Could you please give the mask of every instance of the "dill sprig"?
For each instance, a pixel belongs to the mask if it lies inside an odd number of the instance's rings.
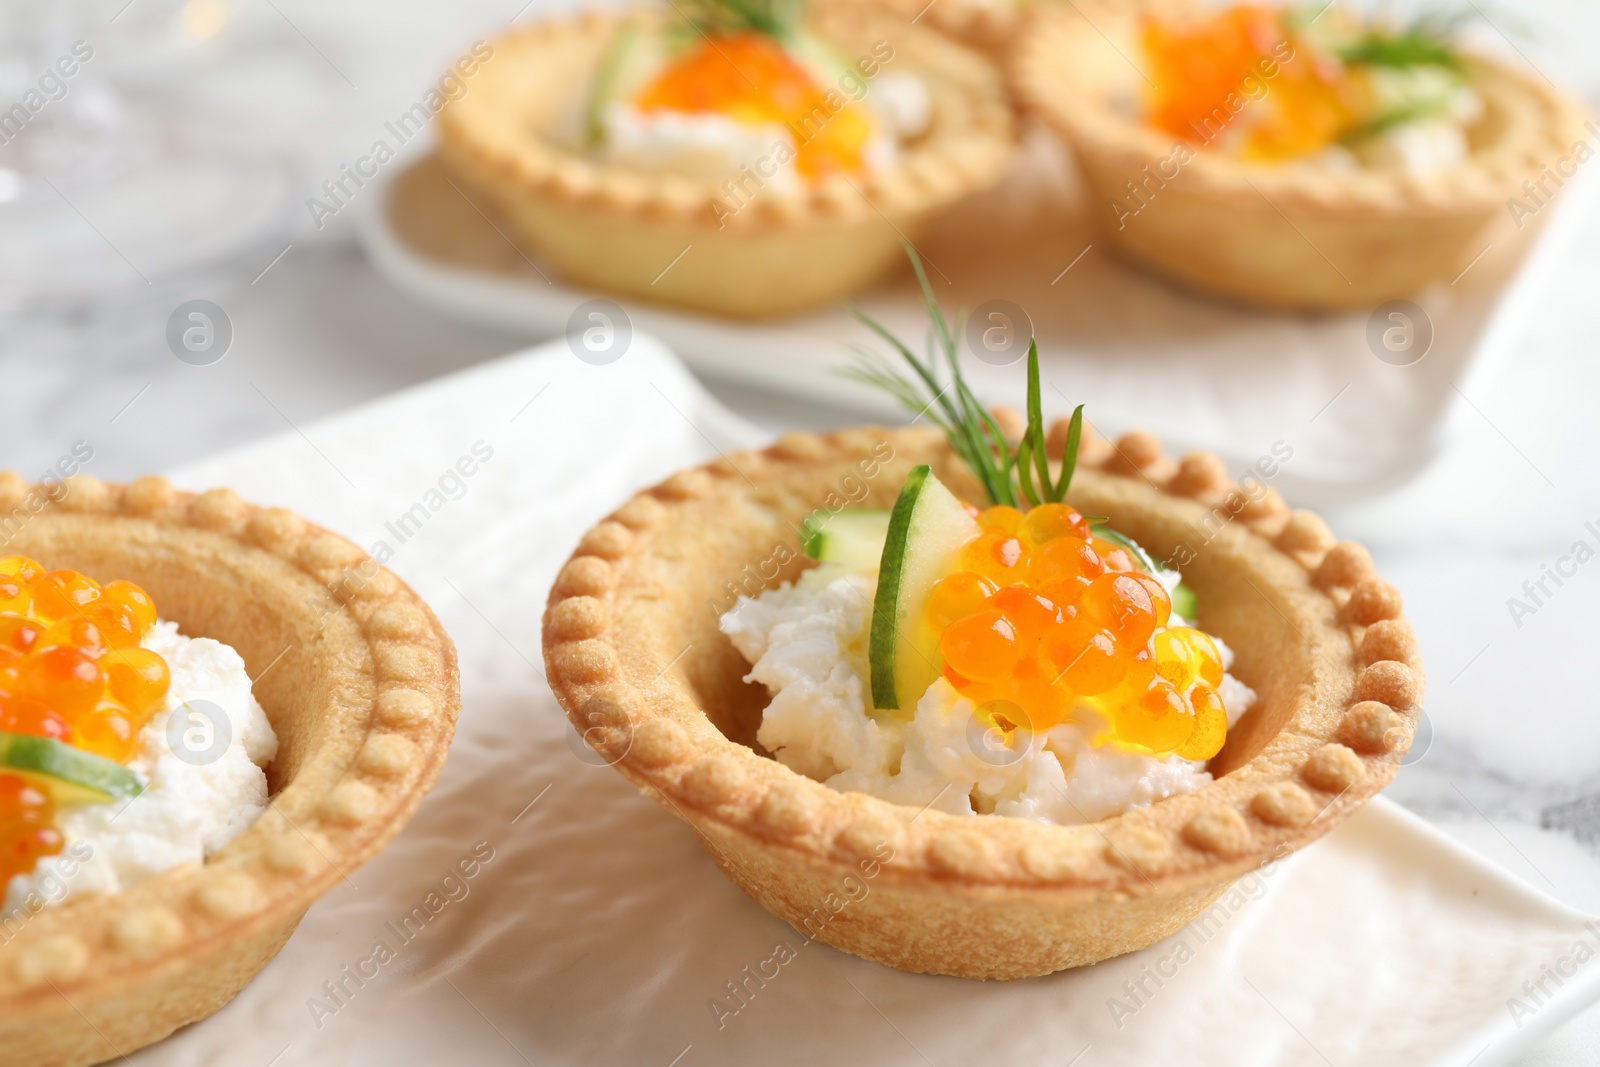
[[[1072,480],[1082,431],[1083,405],[1079,405],[1071,416],[1059,474],[1052,480],[1047,453],[1047,436],[1042,415],[1039,361],[1036,342],[1030,339],[1027,361],[1027,426],[1019,442],[1009,442],[995,418],[968,386],[960,367],[958,336],[960,321],[954,331],[939,307],[918,255],[908,244],[907,253],[917,278],[930,324],[926,357],[920,357],[882,325],[852,304],[845,305],[852,314],[893,348],[912,372],[908,376],[868,350],[858,348],[859,363],[844,372],[849,377],[884,391],[917,417],[926,416],[943,431],[950,444],[979,481],[990,503],[1021,508],[1063,500]]]
[[[752,31],[783,40],[790,38],[803,20],[805,0],[680,0],[675,6],[702,32],[713,36]]]
[[[1464,70],[1463,60],[1455,45],[1455,39],[1467,16],[1464,12],[1429,11],[1397,29],[1372,25],[1355,39],[1337,48],[1336,55],[1346,64],[1401,68],[1437,66],[1459,73]]]

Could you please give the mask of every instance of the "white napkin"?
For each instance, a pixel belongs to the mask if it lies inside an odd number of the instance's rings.
[[[1600,962],[1565,980],[1560,999],[1513,1021],[1506,1002],[1580,940],[1600,948],[1600,929],[1515,882],[1391,805],[1374,803],[1313,848],[1243,882],[1208,929],[1191,928],[1142,953],[1041,979],[999,984],[902,974],[813,943],[745,898],[704,856],[691,830],[590,757],[557,708],[540,670],[539,620],[548,586],[582,531],[639,487],[753,436],[709,398],[661,345],[639,334],[622,360],[602,368],[581,363],[560,342],[472,370],[176,473],[179,483],[196,489],[226,484],[258,503],[286,504],[368,546],[385,539],[395,551],[390,565],[433,604],[459,645],[464,708],[449,765],[411,825],[387,850],[316,904],[277,960],[220,1014],[131,1059],[141,1067],[232,1065],[641,1064],[656,1067],[762,1063],[1275,1065],[1463,1063],[1490,1045],[1475,1067],[1499,1062],[1600,994]],[[736,1013],[718,1018],[710,1004],[782,944],[794,954]],[[400,542],[400,518],[421,502],[429,515]],[[478,465],[470,478],[449,475],[475,449]]]

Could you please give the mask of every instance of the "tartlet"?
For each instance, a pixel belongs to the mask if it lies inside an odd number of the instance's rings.
[[[880,277],[931,216],[997,179],[1015,147],[1014,124],[1002,78],[991,62],[927,29],[860,8],[831,6],[816,10],[811,26],[850,60],[887,41],[895,53],[890,69],[916,72],[932,98],[930,126],[887,168],[853,178],[841,173],[799,188],[762,187],[735,211],[726,212],[720,183],[600,161],[568,143],[583,91],[626,14],[590,12],[572,20],[543,22],[492,41],[494,56],[466,80],[467,92],[439,113],[440,158],[463,186],[483,194],[502,213],[517,240],[571,281],[634,297],[737,317],[778,316],[830,303]]]
[[[978,498],[972,476],[937,430],[859,428],[826,435],[790,434],[765,450],[732,454],[640,493],[587,533],[555,582],[544,619],[545,660],[552,688],[577,729],[626,777],[691,825],[716,863],[753,899],[809,936],[898,969],[980,978],[1013,979],[1083,965],[1149,945],[1189,923],[1241,875],[1319,837],[1391,780],[1413,733],[1423,674],[1397,590],[1374,575],[1370,555],[1356,543],[1337,543],[1317,515],[1289,510],[1275,491],[1248,497],[1228,482],[1220,461],[1204,452],[1169,461],[1153,436],[1135,432],[1111,443],[1085,438],[1068,501],[1163,555],[1211,530],[1184,569],[1201,602],[1201,622],[1236,649],[1238,671],[1261,695],[1209,766],[1216,780],[1197,791],[1088,825],[1068,827],[1013,819],[957,817],[827,788],[756,750],[765,689],[742,681],[748,665],[718,629],[718,615],[753,574],[767,587],[794,578],[804,566],[795,537],[805,514],[837,497],[840,484],[867,483],[862,506],[887,507],[912,466],[926,464],[963,499]],[[871,460],[878,473],[863,480],[860,463]]]
[[[49,489],[0,474],[0,507],[23,518],[5,548],[88,574],[128,578],[142,585],[187,634],[214,637],[239,651],[255,679],[253,689],[280,739],[279,753],[267,769],[273,799],[260,820],[200,866],[180,867],[114,894],[77,898],[9,924],[0,960],[0,1038],[9,1060],[41,1067],[70,1067],[124,1056],[218,1010],[276,955],[313,901],[382,848],[405,825],[442,768],[460,705],[455,649],[436,618],[412,590],[350,542],[279,508],[249,506],[228,489],[189,494],[154,476],[119,485],[79,476]]]
[[[1175,158],[1184,143],[1127,113],[1125,103],[1144,89],[1137,24],[1145,14],[1193,11],[1193,4],[1146,0],[1131,3],[1087,2],[1036,9],[1014,52],[1011,75],[1018,99],[1063,139],[1078,161],[1103,239],[1128,259],[1200,292],[1261,306],[1294,310],[1360,309],[1416,293],[1430,283],[1452,281],[1491,245],[1522,249],[1544,220],[1544,195],[1529,201],[1530,180],[1551,193],[1550,169],[1571,156],[1584,134],[1582,106],[1544,80],[1486,56],[1464,55],[1483,113],[1466,127],[1469,155],[1464,165],[1424,175],[1396,167],[1344,171],[1312,165],[1265,165],[1190,146],[1188,159]]]

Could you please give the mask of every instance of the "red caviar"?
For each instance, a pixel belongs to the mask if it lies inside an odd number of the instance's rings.
[[[1220,653],[1209,635],[1187,626],[1169,626],[1173,606],[1165,585],[1138,568],[1124,546],[1096,535],[1084,516],[1065,504],[1044,504],[1023,513],[1011,507],[991,507],[975,514],[982,532],[962,549],[958,570],[935,584],[927,608],[929,622],[940,631],[945,678],[979,707],[1003,700],[1023,708],[1036,731],[1068,721],[1080,700],[1093,705],[1108,721],[1113,740],[1195,760],[1207,760],[1221,749],[1226,733],[1226,713],[1216,691],[1224,675]]]
[[[1206,146],[1222,139],[1236,145],[1240,156],[1247,159],[1284,160],[1318,153],[1358,126],[1371,105],[1368,83],[1335,59],[1315,52],[1272,7],[1241,3],[1222,10],[1176,20],[1146,16],[1143,26],[1143,46],[1150,65],[1149,116],[1158,129]]]
[[[795,168],[810,179],[836,172],[859,173],[865,169],[864,153],[871,129],[863,108],[851,105],[829,107],[829,97],[840,95],[817,83],[809,71],[775,39],[755,31],[709,36],[645,87],[633,102],[640,110],[722,114],[744,123],[785,125],[796,144]]]

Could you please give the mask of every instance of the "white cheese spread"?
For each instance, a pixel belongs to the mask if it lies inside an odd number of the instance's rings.
[[[941,677],[923,694],[910,721],[872,716],[867,652],[876,577],[825,564],[805,573],[796,583],[744,598],[721,619],[721,628],[753,667],[746,679],[766,685],[773,695],[757,734],[758,742],[789,768],[841,790],[865,792],[896,803],[935,808],[957,815],[990,814],[1061,823],[1091,822],[1177,794],[1195,791],[1212,780],[1203,763],[1156,755],[1114,742],[1093,743],[1103,726],[1087,704],[1080,720],[1041,731],[1015,730],[1006,735],[982,725],[971,702]],[[1232,725],[1255,700],[1255,692],[1228,673],[1218,691]],[[1225,666],[1232,663],[1232,653],[1218,640]]]

